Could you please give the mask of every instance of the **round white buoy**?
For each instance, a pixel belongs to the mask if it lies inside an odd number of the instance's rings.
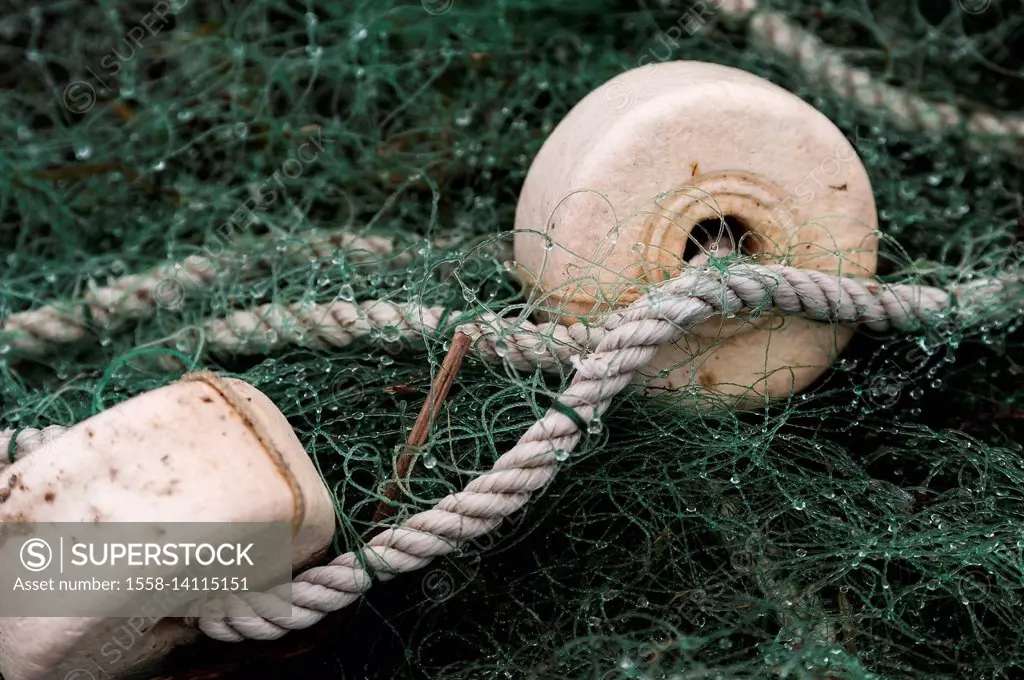
[[[169,386],[145,394],[108,409],[66,431],[0,471],[0,488],[10,490],[0,505],[0,522],[287,523],[292,526],[291,559],[293,568],[304,567],[324,554],[332,542],[335,524],[335,507],[321,478],[283,415],[264,394],[242,381],[199,372]],[[126,597],[154,598],[155,592],[126,593],[122,591],[97,594],[97,615],[89,618],[0,618],[0,671],[6,680],[116,678],[139,674],[160,661],[170,650],[195,638],[199,633],[178,619],[118,618],[104,615],[104,605],[124,611]]]
[[[761,264],[779,263],[836,274],[863,276],[874,275],[877,258],[877,216],[869,180],[855,149],[831,121],[800,98],[752,74],[729,67],[699,62],[671,62],[638,68],[616,77],[581,100],[549,136],[528,172],[517,207],[514,250],[519,274],[531,291],[540,314],[567,324],[634,301],[646,286],[679,274],[686,267],[719,266],[730,257],[746,256]],[[806,388],[830,365],[852,336],[852,329],[765,314],[756,319],[711,319],[675,345],[664,348],[638,379],[650,392],[699,387],[698,393],[747,408]]]

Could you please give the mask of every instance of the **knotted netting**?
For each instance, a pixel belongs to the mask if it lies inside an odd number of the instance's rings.
[[[849,137],[870,175],[879,212],[882,281],[943,287],[1020,272],[1024,215],[1021,135],[971,121],[1012,120],[1024,103],[1024,9],[1018,0],[803,2],[705,3],[654,1],[463,0],[308,2],[8,2],[0,15],[0,249],[4,257],[0,289],[0,430],[67,425],[201,367],[240,377],[267,394],[286,415],[336,498],[340,521],[335,553],[359,548],[456,326],[493,314],[524,315],[531,307],[511,273],[511,230],[519,187],[544,138],[582,96],[640,61],[703,60],[742,68],[784,86],[823,112]],[[420,571],[374,589],[301,652],[277,643],[252,643],[240,653],[212,641],[200,649],[210,665],[232,655],[238,678],[262,671],[311,677],[524,678],[1010,678],[1024,659],[1024,563],[1020,298],[975,323],[938,323],[907,333],[859,332],[831,370],[808,390],[758,409],[692,408],[686,395],[625,392],[586,433],[555,478],[512,522]],[[423,510],[491,465],[552,404],[573,371],[566,361],[537,371],[505,360],[467,359],[406,483],[397,517]],[[939,114],[868,104],[825,67],[833,57],[938,107]],[[348,336],[311,331],[302,310],[346,303]],[[380,303],[436,310],[429,327],[410,331],[373,311]],[[798,40],[780,50],[780,25]],[[965,114],[944,126],[944,106]]]

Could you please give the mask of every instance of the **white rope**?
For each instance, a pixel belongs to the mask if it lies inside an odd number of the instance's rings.
[[[210,286],[228,270],[244,272],[262,264],[263,258],[247,258],[244,252],[228,250],[209,257],[196,255],[190,256],[179,262],[165,264],[145,272],[122,277],[101,288],[90,281],[89,290],[80,301],[47,304],[39,308],[13,314],[0,325],[0,345],[6,345],[0,354],[11,352],[16,356],[38,356],[54,350],[58,346],[80,341],[95,328],[113,330],[125,323],[150,317],[160,308],[177,309],[187,293]],[[394,251],[394,242],[389,238],[357,235],[341,232],[325,232],[314,231],[299,236],[284,248],[320,259],[336,256],[342,250],[350,261],[361,262],[388,257]],[[411,258],[410,253],[399,253],[392,259],[395,266],[406,264]]]
[[[914,93],[880,82],[867,70],[849,65],[837,51],[781,13],[759,7],[757,0],[721,0],[718,8],[724,15],[739,21],[747,21],[752,43],[774,51],[793,61],[815,84],[827,88],[834,94],[852,101],[864,108],[883,110],[898,125],[908,130],[938,133],[960,129],[965,129],[974,135],[969,141],[975,148],[993,143],[1012,152],[1020,153],[1024,148],[1024,116],[979,112],[967,114],[951,104],[932,102]]]
[[[467,316],[469,312],[380,300],[357,303],[340,300],[327,304],[297,303],[292,304],[272,303],[205,322],[202,327],[206,350],[215,355],[261,354],[293,345],[322,350],[344,347],[369,337],[390,341],[436,335],[448,320]],[[873,330],[883,330],[902,310],[916,309],[917,301],[898,296],[925,295],[923,302],[941,306],[949,295],[940,289],[914,286],[891,286],[888,295],[876,299],[871,292],[880,288],[878,283],[781,266],[733,265],[725,278],[712,268],[690,268],[686,276],[725,281],[744,294],[749,307],[758,307],[757,301],[765,298],[767,281],[780,277],[790,289],[809,291],[808,296],[821,295],[817,309],[795,308],[783,289],[775,311],[784,314],[803,314],[827,322],[832,303],[868,305],[863,323]],[[568,328],[554,323],[534,324],[525,320],[504,318],[489,311],[461,324],[458,329],[472,338],[475,355],[489,363],[503,363],[517,371],[561,371],[570,365],[570,358],[597,344],[603,336],[602,327],[577,324]],[[977,282],[960,288],[960,293],[983,289],[989,282]],[[983,301],[974,299],[974,307]]]
[[[571,452],[581,440],[580,426],[601,417],[615,397],[665,343],[675,342],[686,332],[716,314],[734,314],[746,309],[801,316],[822,322],[864,325],[876,331],[910,330],[938,317],[976,323],[1004,310],[1006,301],[1020,292],[1017,278],[972,281],[951,291],[916,285],[889,285],[778,265],[736,264],[723,271],[696,268],[665,283],[626,308],[609,314],[599,328],[571,327],[562,334],[550,324],[543,329],[564,342],[560,350],[547,356],[549,365],[562,365],[566,357],[576,371],[571,384],[556,400],[561,407],[549,409],[491,469],[470,482],[463,491],[446,496],[431,509],[416,514],[375,536],[362,548],[299,574],[291,585],[268,592],[227,596],[213,605],[218,615],[199,618],[198,625],[210,637],[226,641],[281,638],[288,630],[303,629],[351,603],[370,588],[374,577],[383,581],[417,569],[496,528],[553,478],[563,453]],[[418,307],[364,303],[359,323],[384,320],[416,333],[437,327],[441,315]],[[497,342],[516,348],[524,336],[518,329],[501,326],[499,317],[492,317],[493,326],[481,326],[479,321],[463,327],[489,348],[480,356],[500,358]],[[0,433],[0,450],[8,451],[12,437],[20,448],[28,448],[60,431],[52,428]],[[333,326],[318,324],[315,337],[324,343],[352,341],[357,323],[344,319]],[[270,615],[269,603],[290,602],[291,616]],[[597,345],[586,357],[569,349],[581,340]],[[536,325],[524,340],[534,355]],[[505,351],[503,361],[518,354]]]
[[[941,313],[955,296],[960,317],[986,317],[986,309],[996,310],[1017,288],[1016,278],[975,280],[952,288],[950,292],[938,288],[901,284],[887,286],[868,280],[842,277],[779,265],[760,266],[741,263],[721,272],[712,268],[694,268],[651,295],[667,294],[688,282],[717,285],[742,300],[744,307],[832,322],[855,318],[853,309],[863,312],[853,321],[876,331],[910,327],[929,315]],[[444,320],[463,316],[465,312],[383,301],[352,302],[338,301],[324,305],[298,303],[293,305],[270,304],[204,323],[209,350],[215,354],[259,354],[292,345],[321,349],[339,348],[373,336],[389,341],[434,335],[443,330]],[[535,324],[527,320],[504,318],[489,311],[455,328],[471,338],[474,355],[488,363],[503,364],[515,370],[557,372],[574,367],[573,359],[599,344],[607,334],[607,324],[563,326],[553,322]],[[52,425],[42,430],[31,428],[0,430],[0,465],[5,464],[9,448],[17,458],[29,454],[64,430]]]
[[[215,355],[259,354],[293,345],[323,350],[344,347],[367,337],[378,338],[386,342],[434,335],[443,328],[447,321],[465,316],[464,311],[379,300],[357,303],[339,300],[328,304],[297,303],[293,304],[270,303],[251,310],[235,312],[227,317],[211,319],[203,324],[203,338],[208,351]],[[506,363],[517,370],[531,371],[537,368],[546,371],[556,371],[569,365],[569,357],[585,348],[571,336],[568,328],[554,323],[535,324],[525,320],[512,320],[487,312],[460,325],[459,330],[473,338],[476,355],[490,363]]]
[[[571,452],[581,440],[580,426],[603,416],[613,397],[630,383],[635,372],[651,360],[661,345],[678,340],[685,332],[718,313],[733,314],[744,308],[773,309],[785,314],[799,314],[818,321],[863,324],[875,330],[910,329],[937,316],[955,314],[975,320],[991,313],[990,303],[1018,290],[1016,281],[976,281],[951,294],[940,289],[908,285],[886,285],[779,266],[744,265],[731,266],[725,273],[695,271],[668,282],[623,310],[610,314],[602,324],[599,342],[591,355],[569,357],[577,372],[570,386],[558,397],[559,408],[551,408],[491,468],[458,492],[441,499],[433,508],[414,515],[372,538],[364,547],[297,575],[291,586],[266,593],[231,595],[218,602],[219,615],[199,618],[198,625],[208,635],[219,640],[274,639],[316,623],[328,613],[349,605],[370,588],[374,577],[383,581],[419,568],[496,528],[554,477],[562,452]],[[281,600],[291,602],[291,616],[269,615],[268,604]]]

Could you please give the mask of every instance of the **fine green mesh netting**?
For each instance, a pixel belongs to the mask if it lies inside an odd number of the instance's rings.
[[[338,500],[338,552],[358,547],[458,319],[424,341],[398,341],[383,331],[339,350],[287,349],[244,357],[206,354],[175,335],[212,317],[273,302],[388,299],[477,312],[500,311],[524,302],[505,265],[519,186],[546,135],[582,96],[650,52],[660,59],[697,59],[741,67],[794,91],[832,119],[854,143],[873,181],[882,231],[882,277],[942,286],[970,272],[991,275],[1020,268],[1024,207],[1019,151],[975,149],[965,132],[918,134],[830,93],[786,59],[749,43],[743,22],[715,14],[693,34],[665,41],[691,5],[684,0],[393,0],[168,2],[136,43],[126,37],[155,6],[141,1],[0,1],[0,317],[83,296],[91,286],[194,255],[223,241],[232,252],[212,285],[188,290],[153,316],[108,329],[95,322],[84,340],[26,358],[0,339],[0,428],[69,424],[181,376],[146,357],[173,350],[195,365],[242,377],[267,394],[287,416]],[[209,664],[234,653],[241,677],[460,678],[1018,678],[1024,659],[1024,456],[1021,445],[1024,391],[1019,310],[976,329],[934,328],[907,337],[859,333],[834,369],[804,394],[754,412],[681,409],[678,396],[622,396],[545,491],[516,520],[461,553],[371,591],[300,656],[279,661],[256,642],[239,652],[211,642],[200,647]],[[881,79],[970,111],[1018,111],[1024,104],[1024,11],[1019,0],[867,0],[840,2],[778,1],[770,5]],[[409,484],[406,510],[425,508],[485,469],[548,407],[568,376],[523,373],[469,359],[464,366]],[[396,247],[385,254],[312,256],[296,244],[312,229],[392,237]],[[268,186],[276,193],[256,221],[223,237],[224,225],[254,193]]]

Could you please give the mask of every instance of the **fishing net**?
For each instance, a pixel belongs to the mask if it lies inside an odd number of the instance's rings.
[[[5,429],[70,424],[201,367],[240,377],[266,393],[288,418],[336,498],[340,521],[334,551],[354,550],[374,528],[373,514],[457,324],[487,312],[521,311],[525,297],[509,272],[514,209],[527,168],[548,134],[574,104],[607,79],[646,61],[696,59],[739,67],[778,83],[823,111],[853,142],[872,179],[880,218],[882,280],[941,285],[1017,271],[1024,260],[1021,149],[961,124],[931,131],[839,94],[829,78],[756,39],[744,17],[675,0],[506,0],[169,2],[6,1],[0,21],[0,252],[0,320],[33,310],[85,309],[68,338],[34,342],[7,333],[0,341],[0,422]],[[220,668],[217,677],[483,678],[988,678],[1013,676],[1024,659],[1021,591],[1024,580],[1021,310],[1019,304],[983,324],[934,326],[904,335],[859,332],[832,370],[804,393],[749,411],[687,407],[681,395],[625,393],[588,432],[552,483],[508,524],[418,573],[397,578],[316,629],[272,643],[203,643],[175,663]],[[1014,112],[1024,106],[1024,13],[1019,0],[811,2],[760,3],[877,80],[969,113]],[[464,364],[406,484],[399,516],[423,509],[486,469],[549,407],[570,371],[532,371],[470,357]],[[209,321],[269,304],[327,304],[338,301],[412,303],[450,311],[424,336],[372,324],[345,346],[324,346],[296,334],[235,332],[236,343],[218,341]],[[115,316],[81,303],[129,276],[156,270],[161,282]]]

